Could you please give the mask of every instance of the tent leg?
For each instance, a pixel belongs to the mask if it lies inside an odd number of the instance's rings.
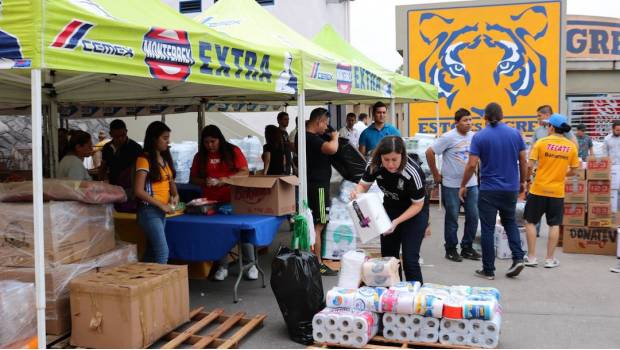
[[[43,161],[42,146],[42,96],[41,73],[41,69],[33,69],[31,72],[31,99],[32,161],[33,194],[34,234],[35,283],[36,295],[37,323],[38,346],[40,350],[46,348],[46,332],[45,325],[46,320],[45,309],[46,305],[45,284],[44,238],[43,205],[43,184],[42,165]]]
[[[299,188],[299,197],[298,208],[300,213],[304,207],[304,203],[307,203],[307,168],[306,145],[305,103],[305,90],[300,89],[297,96],[298,116],[299,119],[298,124],[297,139],[298,137],[298,166]]]

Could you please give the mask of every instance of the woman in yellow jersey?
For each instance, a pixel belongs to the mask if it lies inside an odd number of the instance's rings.
[[[173,213],[179,200],[177,189],[174,181],[176,173],[169,148],[170,134],[171,129],[162,122],[156,121],[149,125],[146,131],[144,142],[144,153],[137,158],[134,188],[135,197],[139,200],[137,215],[138,224],[142,227],[148,239],[148,244],[143,261],[164,264],[168,261],[168,248],[164,230],[166,213]]]

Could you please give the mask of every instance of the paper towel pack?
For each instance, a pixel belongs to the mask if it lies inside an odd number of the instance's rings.
[[[362,251],[349,251],[342,256],[341,267],[338,279],[338,287],[345,288],[358,288],[362,279],[362,265],[367,259],[366,254]]]
[[[387,214],[383,206],[381,196],[376,193],[365,193],[358,195],[356,199],[347,204],[347,209],[352,220],[356,232],[362,243],[365,243],[387,231],[391,227],[392,221]]]
[[[384,257],[382,258],[376,258],[366,261],[363,265],[363,272],[362,274],[364,283],[368,286],[389,287],[400,282],[399,269],[400,261],[393,257]]]

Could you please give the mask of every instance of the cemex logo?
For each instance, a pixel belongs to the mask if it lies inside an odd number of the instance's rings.
[[[74,50],[79,46],[81,46],[83,52],[105,55],[127,57],[134,57],[133,49],[128,47],[104,42],[85,39],[86,34],[95,26],[93,24],[79,20],[74,19],[62,29],[60,33],[55,38],[50,47]]]
[[[142,48],[145,54],[145,62],[149,68],[151,74],[154,78],[159,79],[185,81],[190,74],[191,67],[195,62],[192,56],[192,51],[187,32],[160,28],[152,28],[144,37]]]
[[[337,88],[340,93],[347,93],[347,94],[351,92],[352,84],[352,66],[347,64],[342,64],[338,63],[336,67]]]
[[[329,73],[320,71],[320,62],[314,62],[312,67],[311,74],[311,78],[313,79],[330,81],[333,80],[333,75]]]

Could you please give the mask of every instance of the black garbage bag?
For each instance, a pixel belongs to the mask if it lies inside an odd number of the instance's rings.
[[[366,170],[367,162],[363,155],[345,138],[339,138],[339,145],[337,153],[330,157],[331,164],[340,174],[343,178],[354,183],[358,183]]]
[[[287,326],[290,339],[298,343],[308,345],[313,343],[312,326],[312,317],[325,307],[325,301],[319,265],[317,257],[311,253],[306,251],[293,250],[287,247],[281,247],[272,262],[271,286]]]

